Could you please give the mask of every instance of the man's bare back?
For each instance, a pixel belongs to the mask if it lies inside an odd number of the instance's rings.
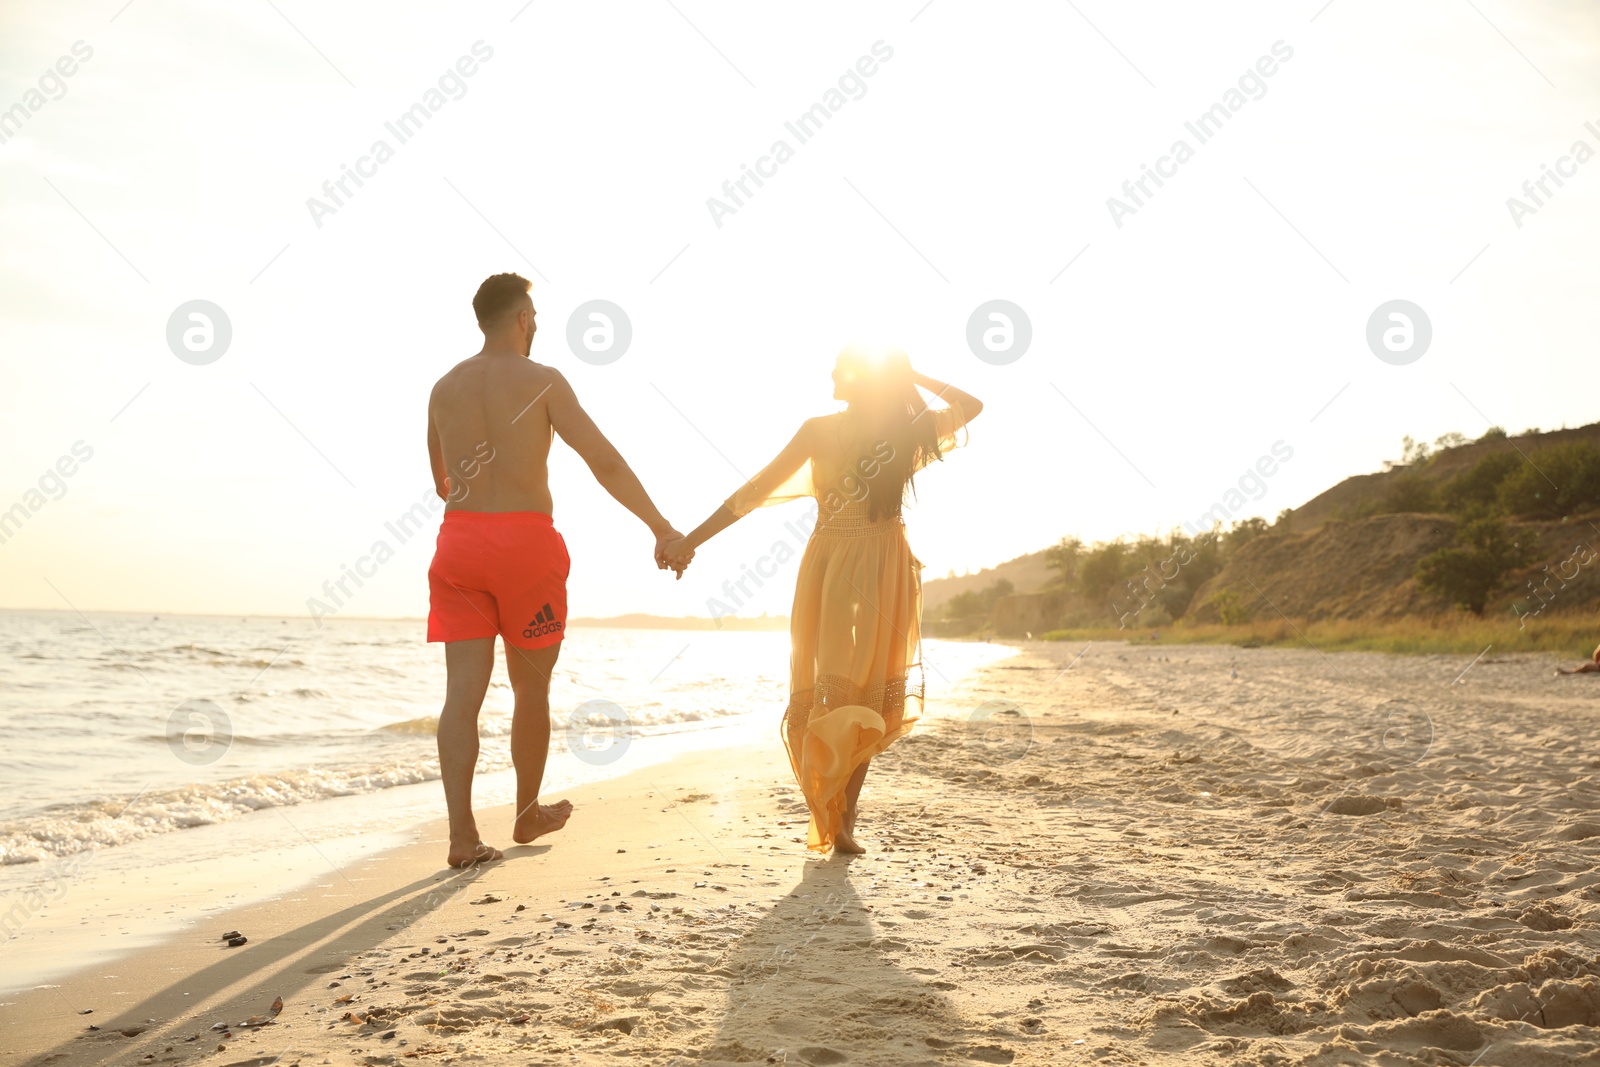
[[[460,362],[437,382],[429,399],[429,444],[436,487],[446,502],[446,511],[458,509],[487,512],[531,511],[551,513],[547,463],[552,440],[551,393],[572,394],[559,372],[520,356],[479,354]]]
[[[435,384],[429,403],[429,452],[437,492],[446,502],[446,511],[510,512],[521,511],[552,513],[547,461],[554,433],[582,457],[599,483],[658,536],[658,545],[677,535],[655,507],[625,460],[584,410],[563,374],[528,358],[535,329],[530,300],[518,321],[528,324],[509,337],[488,336],[483,350],[455,366]]]

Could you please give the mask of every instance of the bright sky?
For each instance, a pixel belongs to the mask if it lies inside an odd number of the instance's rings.
[[[929,578],[991,564],[1076,534],[1088,540],[1179,525],[1213,506],[1278,441],[1293,451],[1238,516],[1275,513],[1398,454],[1400,436],[1586,424],[1600,290],[1600,12],[1585,0],[1464,0],[982,5],[954,0],[790,6],[655,0],[589,6],[518,0],[472,5],[13,0],[0,49],[0,513],[13,509],[0,554],[0,606],[294,614],[382,539],[395,551],[342,610],[359,615],[423,615],[432,530],[402,545],[384,525],[428,495],[424,400],[436,376],[479,346],[468,301],[484,275],[511,269],[533,277],[541,327],[533,357],[562,369],[670,518],[687,531],[774,453],[805,417],[835,410],[827,373],[848,342],[889,342],[988,403],[967,447],[921,477],[910,537]],[[756,514],[710,543],[680,584],[653,569],[650,537],[560,445],[552,467],[557,521],[573,550],[573,613],[708,614],[707,602],[800,520],[799,504]],[[598,298],[624,308],[633,329],[628,350],[604,366],[578,360],[565,338],[575,308]],[[167,340],[169,317],[193,299],[221,307],[233,334],[221,357],[201,366],[178,359]],[[1367,346],[1368,317],[1397,298],[1422,308],[1433,336],[1421,358],[1395,366]],[[968,318],[997,298],[1026,312],[1032,343],[1009,364],[981,360],[968,345]],[[348,166],[368,173],[317,220],[306,204]],[[769,175],[717,218],[706,202],[758,163]],[[793,562],[739,611],[787,611]],[[785,126],[819,103],[838,109],[804,143]],[[437,107],[404,144],[385,124],[430,101]],[[1218,103],[1227,117],[1203,141],[1186,127]],[[1134,201],[1123,189],[1149,165],[1168,174]],[[1513,219],[1508,196],[1537,208]]]

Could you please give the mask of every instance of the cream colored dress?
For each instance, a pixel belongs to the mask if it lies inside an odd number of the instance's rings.
[[[794,771],[811,813],[808,848],[829,850],[842,827],[846,783],[857,768],[910,730],[923,704],[920,648],[921,564],[909,548],[898,502],[876,521],[869,516],[871,477],[887,443],[872,444],[853,435],[847,412],[817,420],[819,446],[797,472],[764,470],[725,502],[739,517],[758,507],[805,497],[817,499],[817,522],[800,561],[791,618],[791,682],[781,733]],[[941,454],[956,446],[957,428],[952,411],[928,411],[935,420]]]

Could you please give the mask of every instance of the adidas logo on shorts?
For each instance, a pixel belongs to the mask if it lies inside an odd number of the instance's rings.
[[[550,603],[546,603],[529,623],[527,628],[523,631],[524,638],[532,638],[545,635],[563,630],[564,623],[555,619]]]

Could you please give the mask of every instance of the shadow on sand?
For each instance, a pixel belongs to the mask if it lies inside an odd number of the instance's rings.
[[[725,1064],[861,1064],[876,1067],[948,1063],[956,1059],[1005,1064],[1015,1054],[994,1044],[974,1044],[955,1004],[941,989],[955,989],[951,982],[924,983],[891,962],[888,956],[915,951],[913,946],[891,934],[876,933],[855,884],[868,875],[867,865],[840,857],[808,861],[802,881],[733,948],[721,967],[729,982],[726,1013],[712,1039],[691,1062],[700,1067]]]
[[[161,1050],[175,1041],[170,1023],[192,1013],[205,992],[230,989],[240,982],[248,985],[224,1000],[206,1006],[204,1019],[183,1028],[180,1043],[193,1031],[201,1034],[194,1046],[212,1049],[220,1036],[207,1028],[212,1020],[238,1023],[265,1013],[276,995],[291,1003],[303,990],[360,965],[356,959],[474,885],[484,868],[470,868],[464,871],[442,870],[238,950],[218,947],[218,961],[151,993],[113,1017],[63,1016],[79,1029],[72,1038],[23,1062],[22,1067],[41,1067],[67,1059],[78,1066],[113,1061],[127,1064],[152,1051],[161,1058]],[[225,1054],[219,1060],[231,1067],[263,1067],[284,1057],[293,1060],[295,1032],[279,1026],[266,1026],[258,1030],[235,1028],[233,1041],[243,1049],[267,1048],[267,1054],[237,1060]],[[543,844],[507,848],[506,860],[542,854],[550,848]],[[89,1022],[100,1029],[86,1032],[81,1026]]]

